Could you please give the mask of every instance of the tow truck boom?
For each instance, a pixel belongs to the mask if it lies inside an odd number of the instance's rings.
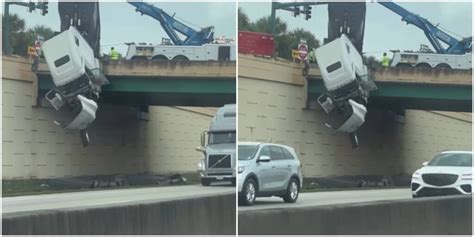
[[[159,21],[162,27],[166,33],[170,38],[174,45],[193,45],[198,46],[209,43],[213,42],[213,26],[206,27],[198,31],[197,31],[181,22],[161,9],[153,5],[147,3],[141,2],[127,2],[135,7],[136,7],[136,11],[149,16]],[[183,40],[179,37],[178,32],[186,36],[186,40]]]
[[[412,24],[422,30],[438,54],[464,54],[471,51],[472,47],[471,45],[472,37],[467,37],[459,40],[445,32],[440,29],[437,25],[433,25],[430,21],[405,9],[399,5],[393,2],[385,2],[379,1],[378,3],[392,11],[402,17],[402,21],[404,21],[408,24]],[[447,48],[443,47],[442,42],[449,46]]]

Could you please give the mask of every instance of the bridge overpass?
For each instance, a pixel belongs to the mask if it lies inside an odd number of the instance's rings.
[[[466,112],[471,112],[472,92],[471,70],[446,70],[413,68],[380,68],[371,71],[377,86],[378,90],[371,92],[371,96],[369,104],[381,107],[386,107],[397,110],[411,109],[424,110],[436,110]],[[324,85],[321,74],[316,65],[309,70],[308,81],[308,98],[315,100],[319,95],[325,91]]]
[[[387,107],[397,110],[409,109],[426,110],[458,111],[459,112],[471,112],[472,93],[471,88],[472,84],[471,80],[472,70],[445,70],[423,69],[407,69],[391,68],[389,69],[380,69],[372,71],[378,90],[371,93],[370,104],[382,108]],[[304,86],[307,90],[307,94],[304,96],[307,101],[314,101],[325,89],[320,72],[316,65],[311,66],[307,81],[302,75],[302,65],[288,61],[260,58],[252,56],[239,54],[239,65],[245,65],[245,70],[239,70],[239,76],[279,82],[300,86]],[[263,70],[267,76],[263,77],[258,76]]]
[[[134,61],[119,61],[104,64],[104,72],[110,83],[103,87],[101,102],[110,104],[143,106],[154,105],[181,106],[205,106],[216,107],[228,103],[235,103],[236,79],[235,71],[236,62],[219,62],[215,61],[203,62],[170,62]],[[7,74],[16,79],[28,81],[36,83],[38,90],[38,96],[42,97],[54,85],[47,66],[44,62],[39,65],[37,82],[30,68],[31,60],[17,57],[3,57],[3,67]]]

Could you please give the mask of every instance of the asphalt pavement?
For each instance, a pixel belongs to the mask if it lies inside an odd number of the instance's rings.
[[[76,192],[49,194],[34,195],[2,198],[2,212],[5,214],[28,211],[46,210],[50,210],[68,208],[82,208],[109,205],[118,205],[127,203],[142,202],[151,202],[172,200],[215,195],[234,193],[235,187],[228,185],[216,185],[205,187],[198,185],[182,185],[180,186],[152,187],[91,191]]]
[[[294,203],[284,203],[282,198],[274,197],[267,198],[265,197],[257,198],[254,206],[239,206],[239,212],[250,210],[265,209],[284,208],[303,207],[336,204],[340,204],[377,201],[405,199],[411,198],[411,190],[408,188],[398,188],[396,189],[381,189],[361,190],[339,191],[326,191],[306,193],[300,193],[298,200]]]

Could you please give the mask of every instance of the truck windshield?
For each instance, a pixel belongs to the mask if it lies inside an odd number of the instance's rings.
[[[249,160],[253,159],[254,156],[258,149],[258,146],[248,145],[239,145],[238,150],[238,160]]]
[[[232,132],[214,132],[209,134],[209,144],[219,144],[232,143],[236,143],[236,132],[234,131]]]
[[[468,153],[445,153],[443,154],[439,154],[427,165],[432,166],[457,166],[468,167],[472,166],[472,154]]]

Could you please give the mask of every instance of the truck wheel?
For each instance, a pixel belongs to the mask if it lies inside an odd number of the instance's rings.
[[[239,196],[239,200],[242,205],[249,206],[254,205],[257,191],[257,186],[255,180],[251,178],[250,178],[245,181],[245,182],[242,189],[241,195]]]
[[[156,56],[155,56],[151,59],[152,61],[163,62],[168,61],[168,58],[166,56],[162,55],[158,55]]]
[[[185,61],[189,61],[189,60],[186,56],[180,55],[175,56],[172,60],[173,61],[181,61],[181,62]]]
[[[206,179],[202,178],[201,180],[201,184],[204,186],[209,186],[211,182],[209,179]]]
[[[416,68],[425,69],[430,69],[432,68],[430,64],[426,63],[420,63],[416,65]]]
[[[399,63],[395,66],[398,68],[412,68],[414,67],[410,64],[406,63]]]
[[[283,197],[284,202],[288,203],[292,203],[296,202],[297,199],[299,194],[299,186],[298,182],[296,178],[292,178],[289,183],[288,185],[286,194]]]
[[[448,64],[444,63],[443,63],[436,65],[436,67],[434,68],[441,70],[450,70],[451,68]]]

